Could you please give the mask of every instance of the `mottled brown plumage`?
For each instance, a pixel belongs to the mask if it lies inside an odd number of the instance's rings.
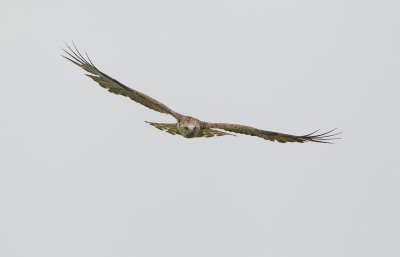
[[[213,123],[205,122],[189,116],[185,116],[174,111],[162,103],[147,95],[126,86],[99,70],[92,62],[86,53],[87,60],[73,44],[74,49],[66,44],[69,51],[63,50],[67,54],[62,56],[88,72],[87,76],[91,78],[95,81],[102,87],[112,93],[128,97],[134,101],[158,112],[168,114],[174,117],[178,123],[160,123],[146,122],[163,131],[165,131],[173,135],[179,134],[187,138],[202,137],[208,137],[230,135],[235,135],[219,130],[259,137],[266,140],[275,141],[283,143],[290,142],[300,142],[298,143],[309,142],[330,143],[330,140],[334,140],[336,135],[341,133],[333,133],[336,129],[320,134],[313,133],[301,136],[298,136],[262,130],[248,126],[225,123]]]

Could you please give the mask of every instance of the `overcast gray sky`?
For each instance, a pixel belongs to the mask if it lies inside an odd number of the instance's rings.
[[[377,0],[315,1],[176,1],[3,1],[0,10],[0,159],[0,256],[54,257],[149,256],[228,256],[232,257],[271,256],[400,256],[399,157],[398,153],[400,64],[399,1]],[[123,97],[110,94],[83,75],[84,71],[60,57],[63,41],[72,39],[81,50],[86,50],[99,68],[120,81],[161,101],[179,112],[209,121],[241,123],[268,130],[302,135],[319,128],[325,130],[337,127],[344,132],[343,139],[333,145],[315,144],[281,144],[247,136],[189,139],[161,132],[143,121],[174,122],[171,117],[151,111]]]

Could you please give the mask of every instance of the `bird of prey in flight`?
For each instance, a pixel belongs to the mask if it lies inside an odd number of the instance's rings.
[[[307,142],[330,143],[340,133],[336,133],[334,129],[324,133],[317,133],[318,130],[312,133],[300,136],[293,135],[263,130],[248,126],[228,123],[216,123],[206,122],[190,116],[183,115],[171,109],[157,100],[145,94],[126,86],[120,82],[99,70],[93,63],[85,52],[86,58],[81,54],[73,43],[73,48],[67,44],[67,50],[63,49],[66,55],[61,55],[87,72],[87,76],[91,78],[101,86],[112,93],[128,97],[134,101],[147,107],[155,111],[173,116],[176,120],[176,123],[165,123],[145,122],[159,129],[167,132],[173,135],[180,135],[186,138],[222,136],[227,135],[235,135],[230,133],[236,133],[259,137],[266,140],[275,141],[282,143],[291,142],[298,142],[300,143]]]

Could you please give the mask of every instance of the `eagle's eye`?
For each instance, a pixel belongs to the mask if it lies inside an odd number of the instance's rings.
[[[184,131],[185,129],[186,131],[190,129],[188,127],[184,127]]]

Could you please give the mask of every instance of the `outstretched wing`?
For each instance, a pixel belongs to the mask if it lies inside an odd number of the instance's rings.
[[[252,136],[256,136],[262,138],[266,140],[275,141],[282,143],[291,142],[296,142],[300,143],[307,142],[330,143],[331,140],[336,140],[335,136],[342,133],[337,133],[333,132],[337,129],[334,129],[324,133],[317,134],[317,131],[303,136],[298,136],[262,130],[248,126],[234,124],[220,123],[208,123],[208,128],[215,128],[222,129],[228,131]]]
[[[91,61],[87,54],[86,55],[87,59],[86,60],[73,43],[74,49],[72,49],[67,43],[66,45],[69,51],[63,49],[66,54],[61,56],[72,62],[86,71],[91,74],[85,74],[91,78],[95,81],[102,87],[108,90],[109,92],[128,97],[134,101],[143,105],[153,110],[157,111],[161,113],[169,114],[178,119],[181,115],[172,110],[168,107],[162,103],[147,95],[126,86],[104,73],[99,70]]]

